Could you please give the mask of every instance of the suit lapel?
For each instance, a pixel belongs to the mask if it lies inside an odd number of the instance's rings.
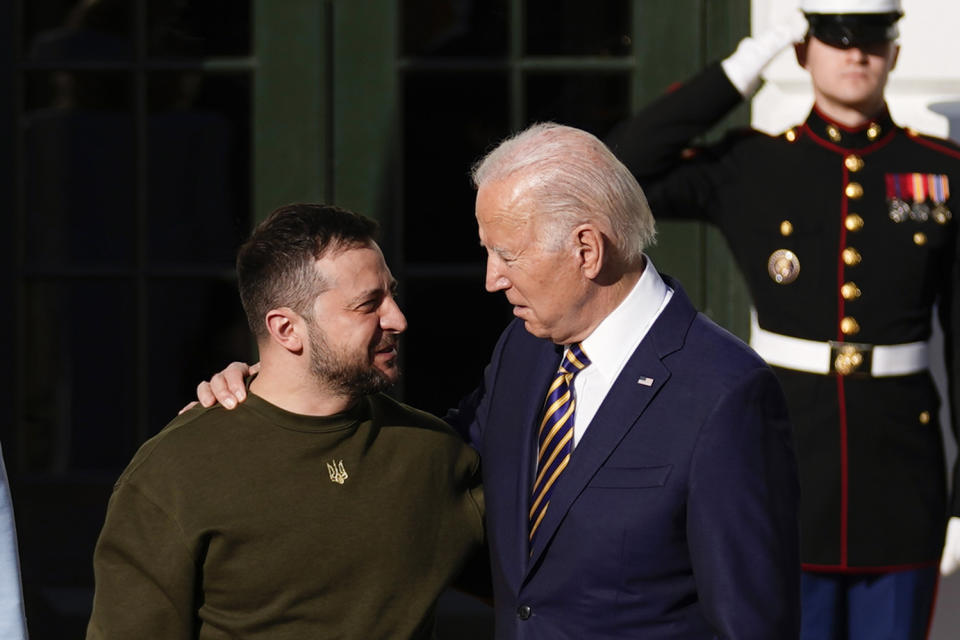
[[[664,276],[664,280],[674,291],[673,297],[628,361],[606,396],[572,455],[568,467],[558,479],[551,496],[551,501],[540,527],[524,578],[527,579],[572,505],[598,470],[624,437],[639,421],[645,409],[670,377],[670,370],[661,362],[664,357],[680,348],[696,312],[677,281]]]
[[[568,467],[558,479],[554,487],[549,506],[540,527],[531,556],[530,567],[534,566],[572,504],[585,488],[595,473],[637,421],[647,406],[670,376],[670,371],[666,369],[653,349],[644,341],[631,358],[605,398],[571,457]],[[638,383],[639,378],[653,378],[650,387]]]
[[[504,503],[497,510],[497,518],[488,520],[488,526],[493,525],[491,536],[496,536],[500,559],[499,565],[515,586],[519,586],[528,560],[528,516],[535,461],[536,426],[550,382],[558,366],[560,355],[559,349],[549,342],[536,339],[531,350],[524,350],[520,358],[509,360],[520,364],[515,370],[498,372],[496,411],[487,422],[493,429],[494,436],[484,445],[496,454],[484,457],[486,484],[496,484],[502,489],[495,494]],[[487,466],[487,460],[494,464]]]

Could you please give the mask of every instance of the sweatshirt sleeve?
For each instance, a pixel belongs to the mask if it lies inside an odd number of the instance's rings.
[[[172,640],[195,638],[197,623],[196,613],[198,586],[201,577],[197,555],[192,552],[178,523],[161,507],[128,481],[121,480],[110,499],[105,522],[94,553],[95,594],[92,614],[87,631],[87,640],[155,639]]]

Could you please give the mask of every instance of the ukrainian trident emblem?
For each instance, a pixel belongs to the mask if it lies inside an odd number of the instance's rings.
[[[326,463],[331,481],[342,485],[348,477],[348,475],[344,467],[342,460],[331,463]]]

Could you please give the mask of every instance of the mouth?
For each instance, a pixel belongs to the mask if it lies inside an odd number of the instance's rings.
[[[527,308],[527,306],[518,302],[511,300],[510,296],[506,296],[508,304],[512,305],[515,316],[519,312]]]
[[[396,358],[398,354],[398,345],[396,340],[389,340],[380,343],[374,350],[374,357],[385,357],[388,359]]]

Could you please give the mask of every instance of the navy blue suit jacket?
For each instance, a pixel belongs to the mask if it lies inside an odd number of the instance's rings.
[[[665,277],[675,294],[625,366],[572,455],[570,464],[557,482],[534,548],[528,548],[528,512],[535,465],[535,432],[547,388],[559,364],[561,348],[528,333],[520,320],[510,324],[499,339],[481,386],[447,418],[470,438],[482,457],[498,639],[587,640],[612,638],[675,639],[749,638],[783,640],[799,636],[798,486],[791,431],[782,394],[772,371],[747,346],[697,312],[677,282]]]

